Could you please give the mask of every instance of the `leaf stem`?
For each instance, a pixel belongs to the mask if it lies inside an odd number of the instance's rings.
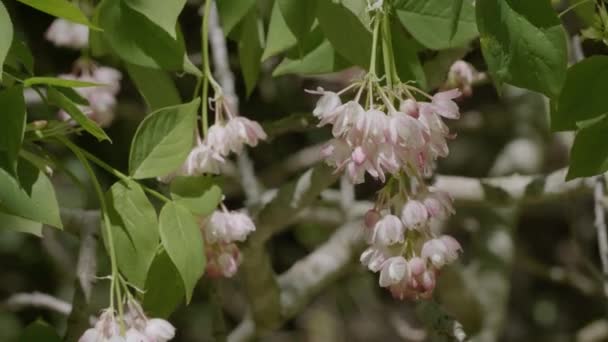
[[[383,56],[384,70],[387,82],[387,86],[388,86],[390,90],[393,86],[393,56],[392,45],[390,41],[390,23],[388,14],[383,14],[378,13],[379,17],[381,15],[382,29],[381,35],[382,43],[382,52]]]
[[[379,30],[381,19],[381,14],[378,12],[374,18],[373,38],[372,45],[371,58],[369,70],[370,74],[375,75],[376,69],[376,60],[377,50],[378,40]]]

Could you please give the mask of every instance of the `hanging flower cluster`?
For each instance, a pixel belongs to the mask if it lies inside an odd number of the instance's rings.
[[[365,217],[365,232],[366,240],[369,246],[361,255],[361,262],[373,272],[380,272],[379,285],[389,289],[395,298],[402,299],[422,299],[430,298],[436,285],[436,279],[442,267],[456,260],[461,249],[460,244],[453,238],[447,235],[437,237],[430,229],[430,225],[433,220],[443,220],[453,213],[452,201],[448,194],[430,187],[417,195],[412,196],[404,202],[397,196],[389,196],[390,188],[383,189],[387,195],[383,195],[376,208],[369,211]]]
[[[133,300],[129,300],[127,304],[128,311],[124,315],[121,320],[113,309],[107,309],[103,311],[93,328],[86,330],[79,340],[79,342],[165,342],[174,338],[175,334],[175,328],[167,320],[156,318],[149,319],[145,314],[140,304]]]
[[[222,203],[222,209],[214,211],[207,220],[201,223],[201,228],[205,243],[205,250],[207,258],[206,274],[212,278],[224,277],[229,278],[235,275],[241,262],[241,254],[235,242],[242,242],[246,240],[247,236],[255,230],[255,226],[251,218],[245,213],[234,211],[228,211]]]
[[[427,95],[413,86],[402,84],[393,89],[385,89],[369,77],[366,81],[355,84],[337,93],[320,89],[308,92],[321,95],[313,113],[320,121],[319,126],[331,125],[333,138],[322,151],[327,163],[340,171],[344,169],[354,184],[362,184],[366,173],[385,183],[388,174],[396,175],[402,172],[414,177],[430,176],[435,160],[439,157],[445,157],[449,152],[446,139],[451,136],[442,118],[458,119],[460,115],[458,106],[453,100],[461,96],[461,92],[455,89],[429,96],[430,102],[418,101],[412,96],[412,90]],[[343,104],[340,97],[342,93],[357,85],[361,86],[355,98]],[[367,104],[364,108],[359,102],[366,84],[368,89]],[[395,98],[401,101],[398,110],[394,105]],[[401,92],[409,96],[402,99]],[[381,101],[377,104],[373,101],[377,98]]]
[[[232,153],[239,154],[242,152],[244,145],[255,147],[261,140],[265,140],[267,136],[260,124],[245,117],[239,116],[233,113],[230,109],[224,98],[221,97],[215,100],[216,107],[215,114],[215,123],[209,127],[208,132],[203,140],[197,134],[197,141],[196,145],[189,154],[185,162],[179,169],[168,175],[159,179],[164,182],[169,182],[176,176],[189,176],[205,174],[219,174],[221,165],[225,162],[226,158]]]
[[[122,73],[114,68],[103,66],[96,66],[88,62],[84,63],[77,63],[74,74],[65,74],[59,75],[60,78],[101,84],[100,86],[75,88],[76,92],[88,101],[88,105],[79,105],[80,110],[92,120],[99,124],[102,128],[110,125],[115,118],[114,109],[117,103],[116,97],[120,89],[120,82],[122,78]],[[59,118],[64,121],[69,120],[70,116],[63,110],[59,112]]]
[[[88,46],[89,31],[87,26],[62,19],[55,19],[45,33],[45,38],[56,46],[61,47],[65,47],[75,49],[82,49]]]

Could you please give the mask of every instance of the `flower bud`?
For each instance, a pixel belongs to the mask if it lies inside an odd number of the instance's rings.
[[[416,101],[411,99],[407,99],[403,101],[402,101],[399,108],[399,111],[408,115],[412,117],[417,118],[419,117],[419,109],[418,105]]]
[[[428,217],[428,212],[425,206],[420,201],[414,200],[409,200],[404,206],[401,219],[407,228],[418,230],[427,223]]]
[[[366,213],[364,217],[364,222],[366,227],[370,229],[373,229],[377,222],[380,220],[381,216],[379,212],[375,209],[371,209],[366,212]]]
[[[401,256],[396,257],[392,257],[386,260],[383,265],[380,275],[379,279],[379,283],[381,287],[387,287],[398,283],[403,280],[408,278],[408,262]]]
[[[397,216],[391,215],[387,215],[375,224],[373,235],[372,233],[371,243],[380,245],[384,246],[388,246],[397,243],[404,243],[404,229],[403,225],[401,221]]]

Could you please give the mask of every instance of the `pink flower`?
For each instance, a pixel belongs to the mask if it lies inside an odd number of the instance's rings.
[[[126,342],[156,342],[140,331],[134,328],[131,328],[127,330],[125,337]]]
[[[172,324],[167,321],[163,319],[154,318],[147,321],[145,328],[145,335],[149,337],[152,341],[157,342],[163,342],[168,341],[174,338],[175,334],[175,328]]]
[[[241,253],[235,243],[226,243],[218,242],[220,243],[208,244],[206,248],[206,253],[207,261],[205,274],[212,278],[221,278],[219,277],[229,278],[235,275],[241,262]]]
[[[325,91],[321,88],[317,88],[317,92],[310,92],[317,94],[322,94],[321,98],[318,101],[314,110],[313,111],[313,115],[322,121],[338,107],[342,104],[341,100],[338,94],[333,92]]]
[[[79,339],[79,342],[100,342],[98,341],[106,342],[104,341],[113,342],[125,342],[125,340],[120,334],[120,328],[118,324],[115,319],[114,313],[110,309],[106,309],[100,316],[94,327],[87,330],[84,333]]]
[[[405,114],[414,118],[418,118],[419,116],[419,107],[416,101],[408,98],[400,103],[399,110],[400,112],[405,113]]]
[[[384,250],[377,247],[373,246],[368,248],[361,254],[360,259],[361,263],[373,272],[377,272],[381,269],[383,264],[387,258]]]
[[[371,238],[370,243],[379,245],[386,246],[392,245],[396,243],[404,243],[404,229],[403,224],[400,219],[396,216],[392,215],[386,215],[375,225],[373,234]]]
[[[249,234],[255,230],[255,225],[249,216],[243,213],[232,211],[233,212],[223,211],[215,211],[211,216],[205,227],[205,235],[207,242],[214,243],[218,241],[228,243],[235,241],[244,241]]]
[[[384,133],[388,125],[388,118],[386,114],[378,110],[371,109],[366,112],[355,117],[356,122],[354,128],[356,129],[351,129],[348,135],[348,141],[353,144],[361,144],[369,140],[376,143],[382,143],[384,138]]]
[[[460,117],[459,107],[453,100],[463,95],[458,89],[453,89],[448,91],[439,92],[434,95],[432,99],[432,104],[433,112],[437,114],[446,118],[453,119],[459,119]]]
[[[428,212],[430,217],[435,218],[444,219],[455,212],[452,205],[452,200],[449,194],[431,187],[430,191],[424,199],[423,202]]]
[[[404,206],[402,212],[401,218],[405,227],[417,230],[421,229],[427,223],[428,217],[428,212],[424,204],[419,201],[415,200],[408,200]]]
[[[454,262],[458,257],[458,253],[462,250],[460,244],[450,236],[445,235],[439,238],[430,240],[424,243],[421,252],[421,256],[433,264],[433,266],[439,269],[445,265]]]
[[[227,137],[228,141],[231,142],[231,151],[240,154],[244,143],[252,147],[256,147],[260,140],[266,140],[267,136],[260,124],[245,117],[237,116],[229,120],[227,124],[226,123]]]
[[[465,96],[470,96],[472,93],[472,86],[473,82],[477,80],[479,76],[479,74],[472,65],[462,60],[457,60],[459,61],[454,62],[450,68],[445,86],[450,88],[454,86],[458,87],[462,91]]]
[[[367,211],[364,217],[364,221],[365,225],[368,229],[373,229],[378,221],[382,218],[380,214],[377,210],[373,209]]]
[[[349,133],[351,129],[364,114],[365,116],[365,112],[362,106],[358,102],[350,101],[335,109],[333,120],[332,125],[333,123],[332,133],[336,138],[341,137]]]
[[[413,150],[417,150],[421,148],[425,145],[426,141],[424,133],[424,128],[420,122],[412,116],[399,112],[395,112],[391,114],[387,127],[387,135],[391,143]]]
[[[388,287],[398,283],[409,278],[408,271],[408,262],[401,256],[396,257],[392,257],[386,260],[383,264],[379,279],[379,283],[381,287]]]
[[[55,19],[48,29],[45,34],[45,38],[56,46],[77,49],[85,48],[88,44],[89,32],[87,26],[75,23],[62,19]]]

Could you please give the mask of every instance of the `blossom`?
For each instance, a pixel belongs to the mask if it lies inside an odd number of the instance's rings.
[[[227,243],[237,241],[244,241],[250,232],[255,231],[255,225],[249,216],[243,213],[232,211],[214,211],[205,226],[205,236],[207,241],[211,243],[219,241]]]
[[[417,200],[408,200],[404,206],[402,212],[401,218],[404,225],[408,228],[416,229],[420,229],[426,222],[428,218],[428,212],[424,204]]]
[[[449,194],[445,192],[435,189],[431,187],[430,191],[423,200],[423,203],[427,210],[429,217],[433,218],[444,219],[454,212],[452,204],[452,200]]]
[[[88,44],[89,32],[87,26],[62,19],[55,19],[45,33],[45,38],[56,46],[63,47],[67,47],[75,49],[80,49],[85,48]]]
[[[231,151],[237,154],[241,153],[244,143],[255,148],[260,140],[267,140],[267,135],[262,128],[260,124],[247,118],[240,116],[231,118],[226,125],[227,134],[226,138],[229,143]]]
[[[466,96],[470,96],[472,93],[472,87],[473,83],[481,78],[481,74],[470,64],[462,60],[458,60],[452,64],[448,72],[448,75],[445,87],[456,87]]]
[[[317,103],[313,111],[313,115],[322,121],[326,116],[334,111],[338,107],[342,104],[341,100],[338,94],[334,92],[326,91],[319,87],[316,91],[309,92],[316,94],[322,94]]]
[[[434,266],[439,269],[445,265],[454,262],[458,257],[458,252],[462,250],[460,245],[454,238],[444,235],[439,238],[433,239],[426,242],[424,244],[421,251],[421,257],[429,261]]]
[[[397,243],[404,243],[404,227],[401,221],[397,216],[391,215],[385,215],[381,220],[377,222],[374,228],[373,234],[369,243],[387,246]]]
[[[241,262],[241,253],[235,243],[225,243],[217,242],[219,243],[208,244],[205,251],[207,259],[206,270],[205,272],[207,276],[214,278],[218,278],[222,277],[229,278],[235,275]]]
[[[78,342],[124,342],[125,340],[120,334],[120,328],[115,318],[113,310],[107,309],[100,316],[93,328],[87,329],[79,339]]]
[[[392,257],[386,260],[383,264],[379,279],[379,285],[382,287],[387,287],[398,283],[408,278],[408,264],[406,259],[401,256],[396,257]]]
[[[172,324],[167,321],[163,319],[154,318],[147,321],[145,328],[145,335],[154,341],[158,342],[171,340],[175,335],[175,328]]]
[[[360,258],[360,262],[370,270],[373,272],[377,272],[382,269],[383,264],[387,258],[386,252],[382,249],[376,246],[371,246],[362,253]]]

